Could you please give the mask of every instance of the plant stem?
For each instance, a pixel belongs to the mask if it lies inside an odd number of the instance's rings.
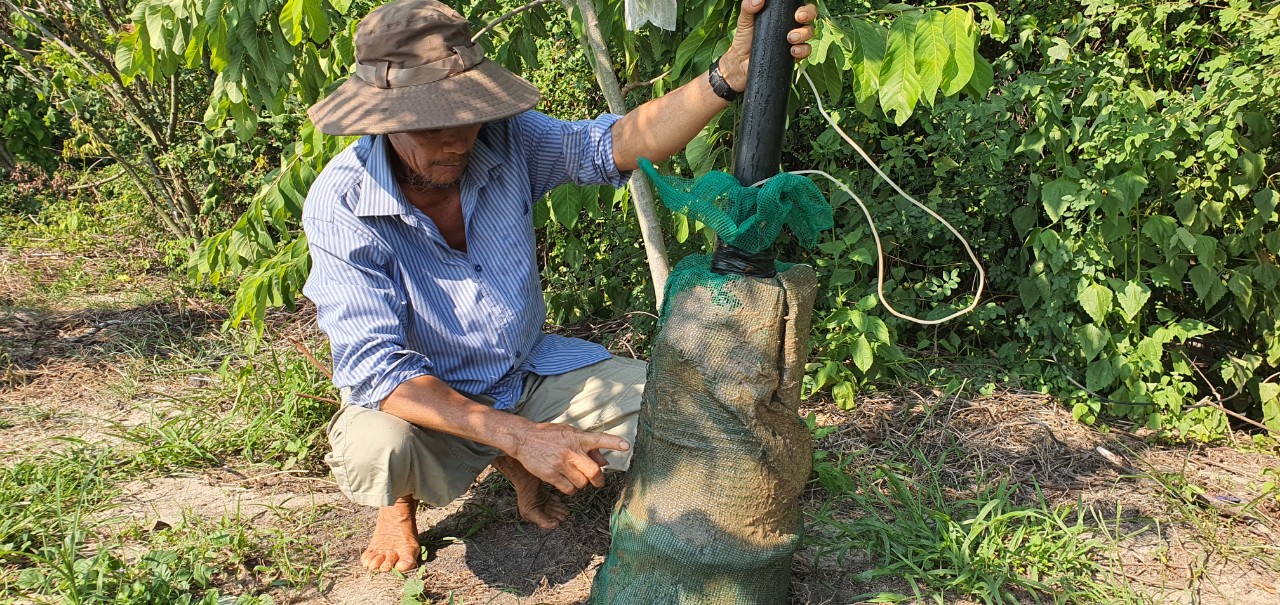
[[[489,32],[493,30],[496,26],[509,19],[522,13],[537,7],[556,1],[557,0],[535,0],[517,8],[495,19],[487,24],[472,37],[472,42],[476,41]]]

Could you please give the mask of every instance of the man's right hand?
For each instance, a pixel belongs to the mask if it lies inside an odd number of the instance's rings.
[[[600,452],[601,449],[627,451],[631,446],[626,440],[609,434],[585,432],[564,424],[538,423],[516,438],[516,444],[507,454],[519,461],[527,471],[567,495],[571,495],[589,484],[601,488],[604,484],[603,467],[607,464]]]

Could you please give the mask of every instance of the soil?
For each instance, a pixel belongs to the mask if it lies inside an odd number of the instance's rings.
[[[921,389],[863,398],[855,412],[841,413],[822,401],[808,404],[821,425],[838,428],[817,445],[858,465],[893,460],[904,443],[912,444],[959,497],[982,480],[1007,479],[1025,502],[1037,498],[1090,511],[1098,532],[1118,537],[1119,549],[1099,555],[1109,571],[1098,581],[1131,588],[1152,603],[1272,605],[1280,601],[1280,501],[1261,499],[1264,469],[1280,468],[1278,457],[1248,448],[1248,436],[1240,435],[1238,447],[1161,446],[1141,430],[1114,426],[1106,433],[1077,423],[1050,398],[1013,389],[970,400]],[[190,376],[172,377],[145,371],[150,361],[179,353],[184,344],[215,338],[222,313],[199,301],[121,304],[100,298],[30,303],[35,271],[14,271],[24,260],[0,253],[0,401],[0,459],[4,462],[63,443],[59,438],[111,439],[109,424],[143,422],[155,402],[198,386]],[[425,602],[582,604],[609,546],[608,519],[621,479],[612,475],[606,487],[568,498],[572,515],[561,528],[547,533],[517,520],[513,490],[501,476],[487,472],[467,495],[447,507],[420,511],[421,540],[431,554],[419,572]],[[399,603],[407,582],[396,574],[361,572],[357,561],[373,525],[374,511],[349,503],[324,473],[286,471],[235,466],[140,479],[124,485],[113,514],[144,527],[176,526],[195,518],[214,520],[227,515],[249,515],[267,524],[284,510],[310,514],[308,541],[324,548],[331,566],[318,586],[271,590],[277,603],[352,604]],[[878,564],[859,551],[837,561],[808,547],[796,554],[790,604],[856,603],[882,592],[911,594],[910,586],[889,578],[861,584],[854,577]],[[802,498],[806,510],[817,510],[827,495],[814,486]],[[1259,501],[1247,516],[1228,503]],[[963,605],[976,602],[956,595],[945,602]],[[1171,485],[1175,476],[1185,477],[1185,484]]]

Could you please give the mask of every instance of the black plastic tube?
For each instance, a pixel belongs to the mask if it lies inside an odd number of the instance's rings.
[[[780,162],[782,137],[784,131],[791,79],[795,63],[790,53],[791,45],[786,38],[787,32],[799,26],[794,17],[803,0],[767,0],[764,8],[756,19],[748,82],[743,99],[742,117],[739,127],[734,156],[734,176],[746,187],[777,174]]]
[[[787,32],[799,26],[795,19],[795,13],[803,0],[766,0],[766,6],[756,17],[748,83],[743,98],[742,116],[734,150],[734,175],[743,186],[749,186],[773,176],[778,172],[794,60],[790,54],[791,44],[786,38]],[[712,270],[719,274],[735,273],[760,277],[772,277],[775,254],[771,248],[756,254],[747,253],[721,242],[713,255]]]

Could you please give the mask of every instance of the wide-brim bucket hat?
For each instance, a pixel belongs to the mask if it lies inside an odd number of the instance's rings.
[[[326,98],[312,106],[307,114],[318,129],[328,135],[366,135],[437,129],[499,121],[533,108],[541,97],[536,87],[485,57],[482,48],[472,42],[469,24],[457,11],[435,0],[396,0],[372,10],[359,24],[355,36],[357,71]]]

